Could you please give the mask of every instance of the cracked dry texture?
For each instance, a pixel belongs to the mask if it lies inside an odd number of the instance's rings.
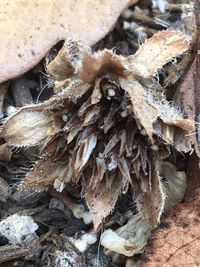
[[[150,241],[144,254],[145,258],[140,267],[184,267],[188,266],[193,267],[200,266],[200,200],[200,188],[195,194],[191,200],[185,203],[178,205],[174,211],[163,221],[159,229],[155,233]]]

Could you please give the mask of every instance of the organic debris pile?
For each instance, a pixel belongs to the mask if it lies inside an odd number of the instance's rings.
[[[1,242],[0,251],[8,256],[0,257],[0,263],[17,261],[24,266],[80,266],[128,266],[143,264],[141,256],[154,229],[159,225],[162,213],[168,213],[185,197],[187,162],[189,153],[199,153],[195,133],[195,114],[190,114],[180,98],[180,78],[184,75],[194,59],[197,38],[195,10],[193,5],[184,0],[177,3],[162,1],[124,1],[123,5],[116,3],[115,20],[126,6],[130,4],[129,8],[124,10],[114,28],[104,39],[99,40],[99,35],[91,40],[86,36],[77,38],[77,33],[70,32],[69,38],[53,47],[45,58],[34,69],[20,77],[2,84],[2,103],[4,98],[0,153],[2,158],[0,187],[2,187],[0,198],[2,202],[1,212],[0,233],[3,237]],[[113,16],[105,30],[100,36],[104,36],[113,24]],[[14,215],[19,222],[19,229],[14,226]],[[56,41],[63,38],[61,33]],[[52,46],[56,43],[51,38]]]

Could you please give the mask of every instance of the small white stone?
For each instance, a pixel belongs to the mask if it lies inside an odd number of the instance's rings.
[[[157,6],[161,13],[164,13],[165,11],[166,0],[155,0],[157,1],[153,1],[155,2],[154,5],[155,6]]]
[[[126,9],[122,14],[121,16],[125,19],[129,19],[133,14],[133,13],[130,9]]]
[[[84,218],[83,217],[83,213],[85,212],[85,208],[84,205],[80,204],[79,205],[75,205],[75,206],[72,210],[74,216],[78,219]]]
[[[141,133],[142,135],[146,136],[147,134],[144,128],[143,130],[142,128]]]
[[[93,233],[86,233],[84,234],[78,239],[74,241],[73,242],[73,243],[77,249],[81,252],[82,252],[86,251],[89,246],[89,245],[94,244],[97,240],[97,238],[95,234]]]
[[[97,238],[95,234],[93,233],[88,233],[84,234],[81,238],[81,239],[86,241],[88,245],[89,244],[94,244],[97,240]]]
[[[123,29],[125,30],[129,30],[130,28],[130,23],[126,21],[124,21],[123,24]]]
[[[79,239],[77,240],[76,240],[74,244],[77,249],[81,252],[87,251],[86,250],[88,246],[87,242],[85,241],[87,240],[83,240]]]
[[[78,255],[73,251],[56,251],[55,256],[56,256],[55,261],[55,267],[67,267],[76,266],[77,262],[77,260],[76,260]]]
[[[21,216],[17,214],[15,214],[8,217],[0,222],[0,233],[8,239],[11,244],[21,244],[25,237],[35,232],[38,228],[38,226],[31,217],[27,216]]]

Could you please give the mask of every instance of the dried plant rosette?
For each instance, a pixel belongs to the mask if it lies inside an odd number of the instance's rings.
[[[3,128],[3,135],[8,145],[19,147],[39,146],[41,150],[41,157],[23,180],[20,186],[20,190],[27,190],[31,188],[43,190],[53,186],[60,193],[70,183],[77,185],[92,215],[95,230],[98,230],[101,223],[112,211],[120,195],[125,194],[130,190],[134,195],[142,224],[147,225],[147,230],[152,229],[156,226],[164,209],[166,190],[161,183],[161,176],[164,159],[169,156],[172,147],[178,151],[187,152],[192,151],[192,144],[186,135],[195,132],[195,122],[185,116],[174,103],[167,101],[164,88],[159,84],[155,77],[158,72],[163,70],[167,63],[189,51],[191,40],[187,33],[179,30],[166,30],[157,33],[143,44],[134,55],[125,57],[114,54],[112,50],[104,50],[93,53],[89,48],[81,47],[78,43],[71,41],[66,42],[57,57],[48,66],[49,73],[53,75],[53,69],[61,67],[56,63],[63,62],[59,57],[66,57],[70,67],[64,82],[60,82],[56,85],[64,85],[62,89],[48,100],[42,103],[24,107],[6,121]],[[130,256],[141,249],[146,241],[146,238],[138,250],[130,244],[129,253],[124,252],[125,255]],[[132,218],[133,223],[138,223],[137,218]],[[123,232],[123,228],[119,233]]]

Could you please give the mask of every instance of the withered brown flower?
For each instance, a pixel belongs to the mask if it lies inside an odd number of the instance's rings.
[[[184,137],[195,130],[194,120],[186,119],[174,103],[167,102],[164,90],[154,77],[166,64],[176,57],[185,53],[190,47],[190,38],[183,32],[179,31],[166,30],[157,33],[143,44],[135,54],[128,57],[119,56],[108,50],[92,53],[90,49],[77,47],[77,43],[66,42],[63,49],[68,58],[74,73],[63,83],[65,87],[47,101],[43,103],[24,107],[6,121],[3,130],[4,137],[8,144],[16,147],[37,146],[41,147],[41,158],[21,183],[20,189],[36,188],[43,190],[52,186],[60,193],[70,182],[81,185],[81,192],[92,214],[95,230],[99,226],[104,218],[111,213],[120,194],[125,194],[129,187],[133,191],[139,210],[152,226],[156,226],[162,213],[165,199],[160,177],[160,162],[170,154],[170,145],[179,151],[187,152],[192,149],[190,140]],[[61,52],[59,56],[63,56]]]

